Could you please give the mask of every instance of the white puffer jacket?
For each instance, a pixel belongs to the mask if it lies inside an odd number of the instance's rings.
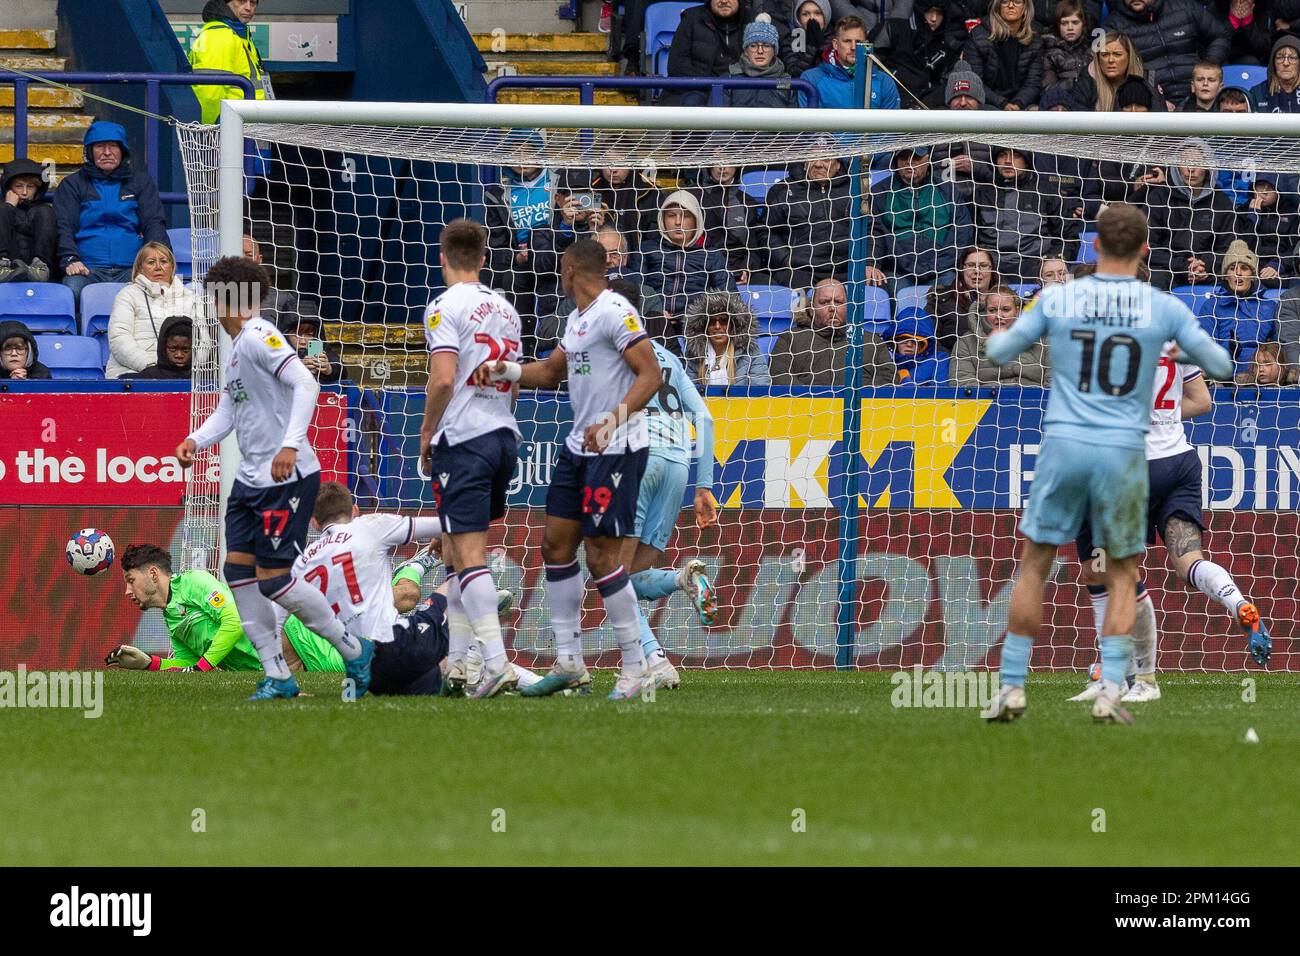
[[[128,372],[139,371],[157,362],[157,343],[158,331],[169,316],[182,315],[193,318],[197,316],[198,302],[181,277],[174,277],[170,286],[164,286],[139,275],[121,290],[115,299],[108,326],[109,359],[106,368],[106,378],[114,379]],[[198,363],[200,342],[194,343],[194,361]]]

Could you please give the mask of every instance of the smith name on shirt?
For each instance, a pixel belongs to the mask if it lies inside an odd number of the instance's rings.
[[[1045,298],[1045,309],[1048,316],[1087,325],[1123,328],[1142,328],[1150,324],[1153,289],[1144,283],[1131,280],[1119,281],[1074,282],[1059,288],[1056,294]]]

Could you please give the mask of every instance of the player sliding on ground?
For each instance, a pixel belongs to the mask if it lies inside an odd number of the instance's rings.
[[[983,717],[1006,722],[1021,717],[1026,707],[1024,685],[1033,645],[1041,628],[1044,585],[1058,547],[1077,538],[1086,514],[1094,541],[1107,552],[1103,576],[1108,595],[1101,645],[1103,687],[1093,703],[1092,716],[1098,721],[1132,723],[1132,717],[1120,702],[1132,641],[1138,561],[1144,549],[1148,482],[1143,446],[1150,419],[1149,399],[1161,349],[1170,340],[1214,378],[1227,379],[1233,371],[1230,355],[1210,338],[1183,303],[1137,279],[1138,266],[1148,253],[1146,217],[1137,208],[1117,202],[1098,216],[1097,275],[1047,288],[1007,331],[991,335],[985,353],[994,364],[1005,365],[1047,334],[1055,369],[1030,499],[1019,528],[1026,537],[1011,598],[1009,625],[1001,652],[1001,689]]]
[[[697,527],[702,529],[716,524],[718,507],[713,494],[713,417],[677,357],[656,342],[651,341],[663,382],[646,407],[649,442],[649,457],[637,501],[636,528],[638,543],[629,574],[639,600],[655,601],[681,590],[689,596],[703,624],[712,624],[716,611],[714,594],[702,560],[689,558],[680,569],[658,568],[677,521],[688,480],[690,461],[698,448],[698,466],[694,505]],[[645,612],[638,604],[643,652],[657,688],[677,688],[681,678],[663,651],[648,622]],[[623,295],[639,312],[641,292],[635,282],[618,278],[608,284],[611,291]],[[692,423],[696,431],[694,443],[689,429]]]
[[[307,437],[320,385],[274,325],[259,316],[262,297],[271,285],[264,269],[246,258],[224,257],[213,264],[206,276],[207,291],[214,296],[216,317],[233,342],[223,370],[224,387],[216,411],[176,448],[181,467],[189,468],[197,453],[235,432],[242,459],[227,504],[225,522],[226,561],[223,570],[247,637],[256,649],[266,674],[249,700],[292,698],[300,692],[283,656],[276,632],[276,603],[334,644],[347,664],[351,700],[365,696],[374,648],[368,637],[349,635],[318,590],[295,586],[288,569],[303,548],[320,483],[320,465]]]
[[[1214,402],[1199,367],[1176,364],[1167,345],[1161,355],[1155,379],[1150,424],[1145,440],[1149,487],[1147,545],[1154,544],[1157,532],[1167,548],[1167,561],[1180,578],[1221,603],[1245,633],[1252,656],[1261,666],[1266,665],[1271,652],[1270,634],[1255,605],[1244,596],[1226,569],[1206,558],[1202,550],[1203,521],[1200,458],[1187,439],[1182,420],[1209,413]],[[1142,581],[1138,582],[1133,654],[1125,681],[1131,684],[1122,698],[1124,702],[1156,701],[1162,695],[1156,680],[1158,626],[1151,598]],[[1094,551],[1090,528],[1086,519],[1076,543],[1083,579],[1093,604],[1097,635],[1100,639],[1107,603],[1106,591],[1093,567],[1104,555]],[[1090,701],[1101,691],[1099,674],[1072,701]]]
[[[582,652],[580,618],[584,587],[576,551],[581,543],[621,651],[623,666],[609,699],[630,700],[638,696],[648,680],[636,595],[626,570],[635,558],[637,500],[649,453],[645,405],[661,386],[659,367],[638,313],[627,300],[606,288],[606,251],[596,240],[584,239],[574,242],[562,255],[560,270],[563,291],[577,306],[569,316],[560,345],[543,361],[522,366],[505,360],[483,365],[476,374],[477,382],[512,381],[526,388],[556,388],[567,376],[574,424],[559,455],[548,491],[543,543],[545,585],[557,655],[550,673],[534,686],[521,690],[522,696],[542,696],[581,688],[589,680]]]
[[[460,218],[448,224],[440,235],[440,262],[447,289],[430,304],[423,320],[430,354],[425,410],[420,436],[421,460],[429,475],[444,538],[442,555],[448,569],[448,613],[450,640],[445,696],[464,696],[467,678],[466,659],[471,639],[482,649],[483,673],[472,696],[483,699],[514,688],[518,680],[507,658],[496,606],[496,589],[486,562],[486,535],[490,524],[506,515],[506,492],[517,467],[518,427],[512,410],[516,391],[509,382],[477,381],[476,370],[484,363],[516,360],[522,333],[519,315],[510,303],[478,281],[486,255],[486,229],[477,223]]]

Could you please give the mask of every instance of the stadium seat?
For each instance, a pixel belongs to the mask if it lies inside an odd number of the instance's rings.
[[[41,335],[36,337],[38,345],[38,360],[49,368],[54,379],[103,380],[105,376],[100,342],[90,337],[71,335]]]
[[[101,366],[106,369],[107,364],[110,357],[110,349],[107,337],[105,335],[96,337],[96,341],[100,342]]]
[[[793,289],[779,285],[740,285],[736,288],[745,303],[759,320],[781,319],[790,320],[793,316],[797,298]]]
[[[1039,287],[1038,283],[1013,283],[1009,286],[1020,298],[1026,300],[1032,297],[1037,291]]]
[[[70,288],[57,283],[7,283],[0,286],[0,319],[11,319],[21,321],[34,333],[57,333],[74,335],[78,332],[75,316],[76,301]]]
[[[1214,288],[1212,284],[1207,283],[1203,285],[1191,285],[1172,288],[1170,293],[1181,299],[1195,314],[1198,302],[1208,296]]]
[[[193,264],[191,229],[187,228],[174,228],[167,230],[172,250],[176,260],[176,274],[186,279],[192,278]]]
[[[905,309],[914,308],[924,311],[927,307],[927,298],[931,287],[918,285],[907,287],[899,290],[896,295],[896,304],[897,312],[901,314]]]
[[[1275,301],[1280,299],[1284,291],[1282,288],[1270,288],[1263,291],[1263,298],[1267,300]]]
[[[788,330],[793,324],[793,320],[788,317],[773,317],[759,320],[759,327],[765,334],[776,336]]]
[[[765,203],[767,194],[770,188],[778,182],[785,180],[788,176],[788,170],[759,170],[743,173],[740,182],[741,192],[760,203]]]
[[[652,3],[645,10],[644,29],[642,49],[647,62],[647,74],[667,77],[668,53],[673,37],[681,19],[682,13],[688,8],[701,5],[697,2],[679,2],[679,0]]]
[[[1076,260],[1074,264],[1093,263],[1097,262],[1097,253],[1093,243],[1097,236],[1096,232],[1084,232],[1080,238],[1079,248]]]
[[[867,285],[865,289],[865,297],[862,320],[862,327],[865,332],[884,334],[892,327],[892,316],[890,299],[886,290],[881,287]]]
[[[1246,91],[1268,79],[1268,71],[1266,66],[1246,65],[1224,65],[1223,70],[1223,87],[1234,87]]]
[[[886,182],[893,176],[893,169],[878,169],[872,171],[870,175],[870,184],[873,189],[882,182]]]
[[[116,296],[126,283],[92,283],[83,289],[81,299],[81,334],[85,336],[107,336],[108,323]]]
[[[764,357],[769,357],[773,350],[777,336],[770,334],[762,334],[757,337],[757,343]]]

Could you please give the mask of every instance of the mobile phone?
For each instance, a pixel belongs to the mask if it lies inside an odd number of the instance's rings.
[[[593,209],[597,204],[597,198],[593,192],[578,192],[573,194],[573,198],[577,201],[578,206],[583,209]]]
[[[323,341],[316,339],[312,339],[307,346],[307,356],[310,357],[323,354],[325,347]]]

